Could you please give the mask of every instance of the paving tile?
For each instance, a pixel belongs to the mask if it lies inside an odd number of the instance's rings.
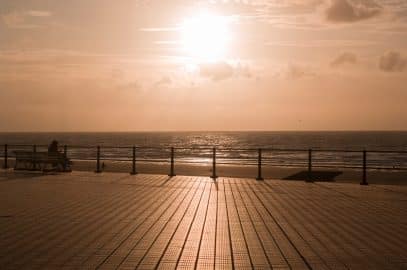
[[[1,178],[0,185],[0,269],[255,269],[407,269],[407,188],[403,186],[375,185],[363,186],[352,184],[322,183],[310,183],[269,179],[260,182],[252,179],[220,178],[215,182],[211,178],[178,176],[172,178],[162,175],[135,175],[104,173],[75,172],[66,174],[6,179],[9,173]]]

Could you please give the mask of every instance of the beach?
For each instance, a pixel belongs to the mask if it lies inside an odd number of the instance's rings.
[[[347,183],[360,183],[362,180],[362,169],[313,167],[313,181]],[[306,167],[262,166],[262,177],[268,179],[281,179],[289,181],[303,181],[307,180],[308,172]],[[387,170],[367,169],[367,182],[372,184],[407,185],[407,171],[397,170]],[[220,177],[255,178],[258,176],[258,166],[229,165],[217,164],[216,169],[216,175]],[[209,163],[200,165],[196,164],[175,163],[174,170],[175,175],[196,176],[212,176],[212,164]],[[136,173],[157,174],[170,174],[170,163],[156,163],[136,162]],[[113,172],[124,173],[132,171],[132,163],[123,161],[113,161],[101,160],[101,164],[102,172]],[[72,170],[77,171],[84,171],[91,172],[96,171],[96,161],[73,160]],[[14,160],[10,159],[7,164],[12,168],[14,165]],[[0,160],[0,166],[3,166],[5,160]]]

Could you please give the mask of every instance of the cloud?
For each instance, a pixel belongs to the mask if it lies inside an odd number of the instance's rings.
[[[357,39],[359,40],[349,39],[313,39],[311,40],[305,40],[300,42],[290,41],[286,41],[282,40],[278,41],[272,40],[274,41],[268,41],[263,45],[273,47],[284,47],[305,48],[327,48],[331,47],[332,48],[357,47],[361,47],[365,48],[369,46],[375,46],[378,42],[371,40]]]
[[[12,28],[29,29],[36,28],[44,26],[44,22],[40,19],[46,18],[52,16],[52,12],[41,10],[31,10],[27,11],[15,11],[5,14],[1,15],[1,18],[7,27]]]
[[[376,3],[372,0],[331,0],[330,6],[328,8],[325,12],[326,18],[328,21],[336,23],[347,23],[360,21],[368,19],[380,15],[382,11],[382,7]]]
[[[12,13],[5,14],[1,16],[2,20],[5,24],[6,25],[11,28],[18,28],[24,25],[25,25],[25,17],[22,13],[14,12],[10,12]]]
[[[31,11],[27,11],[26,14],[33,17],[49,17],[53,14],[51,12],[42,10],[29,10]]]
[[[379,61],[379,67],[382,71],[389,72],[400,72],[404,70],[407,66],[407,58],[403,57],[399,52],[390,51],[381,56],[380,60]]]
[[[355,64],[357,61],[357,56],[353,53],[348,52],[344,52],[338,56],[330,63],[332,67],[338,67],[342,65],[349,64]]]
[[[199,65],[199,74],[203,77],[209,78],[214,81],[219,81],[227,79],[233,77],[247,77],[247,78],[251,77],[250,67],[242,63],[232,64],[222,61],[218,61],[220,62],[207,63]]]
[[[316,76],[316,73],[311,70],[311,68],[295,64],[295,65],[292,64],[291,66],[290,64],[285,72],[286,77],[289,79],[299,79],[307,77],[312,77]]]
[[[123,91],[121,92],[126,91],[137,92],[143,89],[143,87],[141,83],[137,80],[136,81],[128,82],[129,83],[120,84],[116,86],[118,90]]]
[[[229,78],[233,76],[234,70],[232,66],[225,62],[217,62],[213,63],[208,63],[202,64],[199,66],[200,70],[200,74],[201,76],[209,78],[215,81],[218,81],[223,80]]]
[[[172,84],[172,81],[170,77],[166,76],[163,77],[159,80],[154,83],[154,87],[168,86]]]

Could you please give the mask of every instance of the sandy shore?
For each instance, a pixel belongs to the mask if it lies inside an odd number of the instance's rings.
[[[313,177],[315,181],[345,182],[354,183],[359,183],[362,178],[362,171],[358,169],[324,168],[313,167]],[[262,171],[262,177],[269,179],[304,180],[307,178],[307,168],[291,167],[263,166]],[[367,179],[370,184],[392,184],[403,185],[407,184],[407,171],[375,170],[368,170]],[[257,166],[224,165],[218,164],[216,168],[218,177],[232,177],[253,178],[257,178]],[[176,163],[174,169],[176,175],[212,176],[212,164],[184,164]],[[169,174],[170,170],[170,163],[147,163],[137,162],[137,173],[162,174]],[[103,161],[104,165],[103,171],[108,172],[131,172],[132,166],[131,162],[108,161]],[[73,160],[72,169],[78,171],[96,171],[96,161]],[[14,160],[10,159],[8,162],[10,168],[14,166]],[[3,160],[0,160],[0,166],[3,167]]]

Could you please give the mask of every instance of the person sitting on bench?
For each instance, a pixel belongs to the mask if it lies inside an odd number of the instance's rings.
[[[49,146],[48,149],[48,154],[49,158],[50,156],[55,160],[52,163],[52,165],[54,169],[57,168],[58,164],[58,153],[59,155],[58,146],[58,142],[55,140],[53,140]]]

